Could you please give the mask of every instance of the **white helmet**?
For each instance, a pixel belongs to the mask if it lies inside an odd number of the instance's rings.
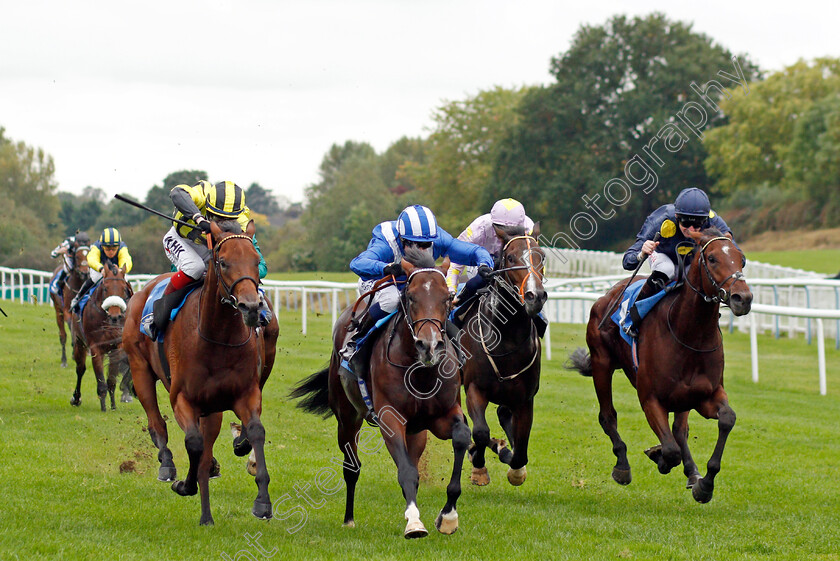
[[[505,226],[524,226],[526,216],[524,206],[518,201],[512,198],[508,198],[497,201],[493,206],[490,213],[492,223],[496,225]]]

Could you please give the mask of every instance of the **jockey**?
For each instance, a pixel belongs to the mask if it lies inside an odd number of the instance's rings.
[[[369,291],[378,280],[391,275],[399,279],[406,279],[400,262],[407,248],[416,248],[428,252],[435,258],[449,256],[451,260],[478,267],[478,274],[483,278],[492,271],[493,260],[489,253],[482,247],[456,239],[439,227],[431,210],[421,205],[413,205],[404,209],[396,221],[386,221],[376,226],[372,231],[373,237],[366,249],[350,262],[350,269],[359,276],[359,293],[363,294]],[[356,364],[349,364],[356,354],[357,341],[378,321],[397,309],[400,297],[399,285],[390,285],[374,293],[366,316],[362,322],[352,322],[341,354],[343,366],[352,372],[361,372]]]
[[[637,302],[649,297],[660,291],[677,276],[677,253],[683,256],[690,254],[694,247],[694,241],[687,233],[700,231],[713,227],[729,238],[733,237],[731,231],[723,219],[711,210],[708,196],[703,190],[696,188],[687,188],[680,192],[673,204],[666,204],[651,213],[645,221],[637,236],[636,242],[625,252],[622,263],[625,270],[635,270],[644,256],[649,256],[651,272],[637,297]],[[629,311],[634,326],[638,326],[638,311],[634,305]],[[625,330],[632,337],[638,337],[637,330],[631,327]],[[653,240],[658,233],[660,237],[658,242]]]
[[[75,267],[75,252],[78,247],[89,246],[90,242],[89,236],[84,232],[78,232],[73,236],[69,236],[51,251],[51,258],[56,258],[60,255],[63,255],[63,267],[58,276],[57,283],[58,293],[63,295],[63,289],[66,282],[67,276]]]
[[[519,201],[510,198],[497,201],[493,206],[490,213],[479,216],[458,236],[459,240],[476,244],[487,250],[496,262],[500,259],[503,248],[501,239],[496,230],[514,227],[520,227],[524,229],[526,235],[531,235],[535,223],[526,215],[524,207]],[[452,262],[447,274],[447,284],[451,292],[457,292],[460,276],[465,268],[464,264]],[[480,286],[474,271],[467,271],[470,279],[458,295],[458,302],[463,303],[471,297]]]
[[[71,309],[78,314],[78,303],[87,291],[102,278],[102,270],[106,264],[113,264],[120,268],[125,267],[127,274],[131,270],[133,263],[126,244],[121,239],[119,232],[114,228],[109,228],[104,229],[98,241],[91,245],[87,258],[90,269],[90,274],[81,287],[71,303]]]
[[[194,224],[192,227],[174,223],[163,239],[163,245],[168,259],[177,268],[163,294],[165,296],[203,278],[206,272],[207,264],[213,252],[207,245],[206,236],[211,230],[210,221],[236,220],[244,232],[251,219],[250,210],[245,204],[245,192],[232,181],[223,181],[215,184],[202,180],[193,186],[177,185],[170,191],[170,197],[176,209],[175,219]],[[267,272],[267,266],[254,236],[252,242],[260,257],[259,268],[259,279],[265,278]],[[262,290],[260,296],[265,314],[261,314],[262,320],[266,322],[270,319]]]

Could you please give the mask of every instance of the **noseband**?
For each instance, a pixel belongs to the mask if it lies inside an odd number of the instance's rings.
[[[431,323],[441,334],[445,340],[445,328],[441,320],[434,318],[422,318],[415,320],[411,319],[410,308],[405,302],[408,294],[408,289],[412,280],[416,274],[423,272],[434,272],[442,276],[445,282],[446,278],[444,274],[439,270],[435,268],[420,268],[414,270],[408,277],[404,291],[405,297],[400,299],[400,301],[409,330],[415,343],[418,339],[416,332],[420,330],[427,323]],[[415,326],[420,323],[420,327]]]
[[[713,277],[707,263],[705,252],[711,243],[715,241],[731,241],[729,237],[721,236],[712,238],[705,243],[700,251],[700,255],[699,259],[709,281],[715,289],[716,294],[710,297],[693,286],[686,275],[686,281],[690,287],[708,303],[719,303],[728,304],[731,294],[731,285],[727,291],[726,285],[735,283],[745,278],[743,272],[739,270],[731,274],[719,283]]]
[[[220,271],[219,253],[221,246],[226,242],[232,239],[246,239],[252,242],[250,236],[239,234],[235,234],[224,238],[217,242],[213,250],[214,269],[217,277],[224,291],[225,295],[221,299],[222,304],[228,304],[237,309],[238,302],[237,298],[231,293],[237,284],[245,280],[249,280],[254,283],[255,287],[259,289],[259,282],[251,276],[243,276],[236,280],[229,287],[226,283]]]

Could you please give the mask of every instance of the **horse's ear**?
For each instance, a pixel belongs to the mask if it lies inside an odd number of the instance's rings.
[[[696,244],[701,245],[702,245],[701,241],[704,237],[708,237],[707,236],[704,232],[700,231],[687,231],[688,235],[693,239]]]
[[[531,236],[537,239],[540,237],[540,222],[536,222],[533,227],[531,232]]]
[[[211,232],[211,233],[213,239],[217,239],[221,237],[222,231],[217,222],[213,220],[210,220]]]
[[[445,257],[440,266],[436,268],[445,274],[443,275],[446,275],[450,267],[451,263],[449,256]]]
[[[125,265],[119,269],[122,271],[123,275],[127,275],[127,266]]]
[[[245,234],[249,237],[253,238],[255,234],[256,228],[255,222],[254,220],[250,220],[247,225],[246,227]]]
[[[416,267],[407,260],[404,257],[401,261],[401,266],[406,276],[410,276],[413,271],[414,271]]]
[[[504,229],[499,227],[494,224],[493,227],[496,234],[499,239],[505,244],[512,238]]]

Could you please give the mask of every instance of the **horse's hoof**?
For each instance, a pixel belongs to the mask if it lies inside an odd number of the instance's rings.
[[[525,466],[518,469],[509,469],[507,473],[507,478],[511,485],[518,486],[522,485],[526,479],[527,475],[527,470]]]
[[[418,519],[413,522],[409,522],[406,526],[404,536],[406,539],[421,538],[425,537],[429,534],[422,522]]]
[[[81,400],[80,398],[73,397],[70,401],[71,406],[75,406],[76,407],[80,406],[81,402]]]
[[[120,402],[125,403],[132,403],[133,401],[133,397],[128,393],[123,393],[120,399]]]
[[[257,471],[257,465],[254,453],[252,451],[247,461],[246,470],[251,476],[256,477]]]
[[[263,520],[269,520],[272,516],[272,508],[270,502],[263,502],[255,500],[254,505],[252,510],[252,514],[257,518]]]
[[[354,520],[350,520],[343,523],[343,527],[348,528],[355,528],[356,525],[355,524]]]
[[[220,465],[218,461],[214,456],[209,470],[209,479],[215,479],[220,477]]]
[[[708,503],[712,499],[713,495],[713,487],[706,489],[704,484],[704,480],[701,478],[692,488],[692,495],[695,500],[696,501],[702,504]]]
[[[458,528],[458,513],[453,509],[449,514],[445,514],[441,511],[436,520],[435,525],[439,532],[446,535],[450,535],[456,532]]]
[[[659,464],[662,457],[662,453],[661,451],[662,447],[661,444],[648,448],[643,452],[655,463]]]
[[[174,481],[176,477],[176,467],[167,467],[161,466],[159,469],[158,480],[163,482],[167,482]]]
[[[67,363],[66,361],[62,361],[61,366],[62,368],[66,368],[67,367]]]
[[[628,485],[631,481],[631,470],[629,469],[625,470],[615,467],[612,472],[612,478],[618,483],[622,485]]]
[[[687,482],[686,489],[693,489],[693,488],[697,483],[700,479],[700,475],[698,474],[693,474],[687,478]]]
[[[486,466],[481,468],[473,468],[471,474],[470,479],[472,484],[479,486],[487,486],[490,482],[489,474]]]
[[[212,517],[213,516],[210,516],[206,518],[202,517],[200,520],[200,525],[203,526],[212,526],[214,525],[214,521]]]
[[[192,496],[197,494],[198,489],[196,484],[189,486],[186,481],[180,480],[182,481],[176,481],[171,485],[172,490],[181,496]]]

